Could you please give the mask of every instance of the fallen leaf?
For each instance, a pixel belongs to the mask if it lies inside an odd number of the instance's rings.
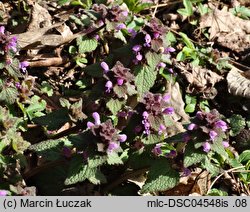
[[[235,16],[230,12],[226,9],[220,10],[209,4],[213,11],[201,17],[200,24],[200,28],[205,28],[209,26],[210,40],[214,40],[222,46],[234,50],[232,51],[240,52],[244,51],[250,48],[250,20],[244,20],[240,18]]]
[[[246,74],[242,71],[234,67],[229,71],[229,72],[226,79],[227,80],[228,88],[229,93],[230,93],[237,96],[241,96],[246,98],[250,98],[250,81]]]

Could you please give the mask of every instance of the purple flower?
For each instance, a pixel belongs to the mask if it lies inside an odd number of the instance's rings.
[[[203,151],[205,152],[209,152],[211,150],[211,146],[209,142],[205,142],[203,145]]]
[[[128,11],[126,10],[124,11],[122,11],[121,14],[125,17],[129,16],[128,15]]]
[[[152,153],[157,156],[162,154],[161,145],[162,144],[156,144],[156,146],[152,149]]]
[[[104,71],[104,73],[106,73],[110,70],[108,64],[105,62],[101,62],[101,64],[100,64],[102,68]]]
[[[148,118],[149,115],[147,111],[144,111],[142,115],[144,119]]]
[[[191,175],[191,173],[190,169],[186,168],[185,169],[184,167],[183,172],[181,176],[182,177],[186,177],[190,175]]]
[[[170,100],[171,96],[170,94],[165,94],[163,97],[163,101],[166,102],[168,102]]]
[[[137,45],[133,46],[132,50],[135,52],[139,52],[141,50],[142,46],[140,45]]]
[[[125,29],[126,27],[127,26],[123,23],[121,23],[122,24],[118,24],[116,27],[116,31],[117,29],[118,31],[122,29]]]
[[[0,26],[0,33],[3,34],[5,33],[5,27],[4,26]]]
[[[139,51],[136,56],[136,60],[139,61],[143,60],[142,59],[142,56]]]
[[[135,37],[137,33],[134,29],[130,28],[129,27],[128,31],[131,35],[132,39],[133,38]]]
[[[193,123],[191,123],[190,125],[189,123],[188,130],[193,131],[191,130],[197,129],[197,125]]]
[[[0,196],[7,196],[8,192],[9,191],[4,190],[0,190]]]
[[[97,33],[95,36],[94,34],[94,39],[98,41],[99,41],[100,37]]]
[[[145,37],[145,42],[144,46],[150,47],[151,40],[151,36],[148,34],[146,34]]]
[[[117,81],[117,85],[119,86],[123,85],[124,81],[122,78],[118,78]]]
[[[19,89],[21,88],[21,86],[20,82],[16,82],[15,85],[16,88]]]
[[[175,52],[175,49],[172,47],[168,47],[164,49],[164,53],[167,54],[174,52]]]
[[[168,70],[172,75],[174,72],[172,68],[169,68]]]
[[[16,49],[17,43],[17,38],[18,37],[14,36],[9,40],[9,44],[8,42],[7,47],[8,50],[11,49],[15,52],[17,51],[17,47]]]
[[[158,32],[154,32],[153,34],[155,39],[158,39],[160,37],[160,33]]]
[[[170,152],[165,155],[165,157],[170,158],[172,158],[176,156],[177,154],[178,153],[174,150],[171,150]]]
[[[218,134],[213,130],[212,129],[209,133],[209,135],[211,139],[212,140],[216,139],[215,138]]]
[[[89,129],[95,126],[95,124],[89,121],[87,123],[87,128]]]
[[[200,111],[199,110],[196,114],[196,117],[201,120],[205,119],[204,118],[204,116],[202,112]]]
[[[162,62],[161,61],[158,65],[159,68],[165,68],[166,66],[166,64]]]
[[[121,142],[125,142],[127,139],[127,135],[123,134],[120,134],[119,137],[119,141]]]
[[[158,134],[161,135],[166,129],[166,127],[162,124],[160,124]]]
[[[92,118],[93,117],[95,121],[95,125],[100,125],[101,124],[100,117],[99,113],[95,112],[92,114]]]
[[[107,87],[106,92],[109,93],[110,93],[112,88],[113,88],[113,83],[111,81],[107,81],[105,85],[106,89]]]
[[[172,107],[167,107],[169,108],[165,108],[163,111],[163,115],[164,114],[170,115],[174,113],[174,108]]]
[[[223,120],[219,120],[215,122],[215,126],[216,128],[220,128],[221,130],[225,132],[228,128],[226,122],[222,121]]]
[[[29,63],[26,61],[24,61],[19,63],[19,68],[25,73],[27,69],[25,68],[29,66]]]
[[[229,147],[229,142],[227,141],[223,141],[222,143],[224,147],[225,148]]]
[[[108,152],[111,152],[116,149],[119,148],[119,144],[118,144],[115,142],[110,142],[108,146]]]

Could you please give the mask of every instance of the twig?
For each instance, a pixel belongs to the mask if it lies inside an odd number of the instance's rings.
[[[235,167],[228,170],[223,171],[223,172],[214,179],[209,188],[207,192],[208,193],[210,191],[217,180],[226,173],[231,172],[238,169],[245,168],[245,166],[241,166],[239,167]]]

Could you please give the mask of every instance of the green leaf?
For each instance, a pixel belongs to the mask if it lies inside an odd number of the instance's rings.
[[[80,182],[82,182],[88,178],[94,176],[97,169],[95,168],[90,168],[88,165],[84,164],[83,159],[81,155],[78,155],[71,159],[70,164],[70,165],[67,176],[64,183],[66,185],[71,185]]]
[[[202,164],[203,168],[207,170],[211,175],[211,177],[213,177],[217,176],[220,172],[220,167],[217,166],[211,162],[208,158],[207,156],[205,159],[206,160],[202,162]]]
[[[122,30],[118,30],[120,31],[114,33],[114,37],[122,41],[122,42],[126,44],[127,42],[126,38],[125,37],[122,32]]]
[[[207,194],[207,196],[228,196],[228,193],[225,191],[220,190],[215,188],[214,188],[210,190],[209,191]]]
[[[241,116],[242,115],[237,114],[233,114],[229,119],[226,120],[230,123],[230,136],[236,136],[243,128],[244,130],[245,124],[246,126],[245,120],[246,119]]]
[[[211,145],[211,149],[217,153],[222,157],[225,159],[229,158],[228,157],[228,156],[227,152],[226,152],[224,147],[222,143],[222,139],[220,138],[216,138],[218,139],[215,139]]]
[[[32,119],[36,117],[39,117],[44,115],[44,113],[40,112],[44,110],[45,110],[46,106],[46,101],[44,100],[40,100],[42,99],[38,96],[34,95],[31,99],[30,105],[25,109],[26,112],[30,119]]]
[[[155,162],[150,168],[147,177],[147,179],[141,190],[142,193],[153,192],[161,191],[165,191],[174,187],[179,183],[179,173],[173,169],[172,170],[171,164],[166,160],[168,159],[162,159],[155,161]]]
[[[94,168],[100,166],[106,162],[107,160],[107,156],[100,156],[94,155],[96,156],[89,157],[88,160],[88,164],[90,168]]]
[[[161,55],[155,52],[150,52],[150,51],[146,53],[145,57],[149,66],[153,69],[155,69],[159,63],[161,59]]]
[[[193,8],[192,4],[190,0],[183,0],[183,2],[184,6],[187,11],[187,12],[189,15],[190,17],[193,13]]]
[[[28,149],[37,152],[37,153],[40,156],[42,156],[47,160],[53,161],[59,159],[62,155],[62,149],[64,145],[64,141],[65,142],[67,141],[63,139],[58,139],[54,140],[50,139],[50,140],[43,141],[39,143],[31,145]]]
[[[98,44],[97,40],[93,38],[83,37],[79,37],[77,40],[77,44],[79,47],[79,53],[82,54],[87,52],[91,52],[95,50],[97,48]]]
[[[196,149],[194,148],[194,144],[191,142],[189,142],[186,147],[184,155],[184,167],[188,167],[194,164],[196,164],[202,162],[207,157],[205,152],[204,152],[200,149]]]
[[[54,130],[58,129],[64,125],[65,123],[70,121],[70,118],[68,114],[69,113],[68,109],[64,108],[57,110],[50,113],[44,116],[33,118],[32,121],[37,124],[44,126],[46,126],[48,130]]]
[[[178,61],[184,61],[186,58],[185,53],[184,55],[183,51],[181,51],[177,54],[176,59]]]
[[[193,113],[195,111],[196,105],[197,104],[189,104],[187,105],[186,105],[185,109],[184,109],[186,113]]]
[[[110,165],[114,165],[123,164],[123,162],[119,155],[117,154],[119,153],[113,152],[108,154],[107,163]]]
[[[137,70],[138,72],[135,79],[135,85],[137,86],[137,90],[140,98],[153,86],[156,79],[156,75],[157,75],[153,68],[152,68],[148,66],[139,66]]]
[[[107,181],[107,180],[104,174],[98,169],[97,168],[89,178],[88,176],[88,180],[92,183],[96,185],[103,183],[106,183]]]
[[[246,150],[242,152],[239,157],[239,161],[242,163],[246,163],[246,162],[250,161],[250,150]]]
[[[194,45],[187,35],[184,33],[181,32],[179,33],[182,38],[183,41],[187,47],[193,50],[195,50],[195,46]]]
[[[48,82],[44,81],[41,83],[41,91],[46,94],[50,97],[53,95],[53,88],[52,87]]]
[[[169,46],[171,43],[176,43],[177,41],[175,35],[170,31],[169,31],[166,36],[166,38],[168,42]]]
[[[16,100],[18,97],[18,92],[16,88],[10,87],[5,87],[7,88],[3,88],[3,89],[0,93],[0,101],[4,101],[8,104],[13,104]]]
[[[116,115],[119,110],[121,109],[125,102],[126,101],[121,101],[118,99],[113,99],[113,98],[109,100],[106,105],[107,105],[107,108],[111,111],[113,115]]]
[[[162,138],[161,136],[157,134],[152,134],[152,133],[142,139],[142,142],[147,145],[159,143],[162,139]]]

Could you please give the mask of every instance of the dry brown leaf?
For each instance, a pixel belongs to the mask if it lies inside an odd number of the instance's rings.
[[[199,66],[185,65],[176,64],[176,67],[178,67],[187,80],[189,84],[187,88],[187,92],[190,93],[195,93],[193,94],[202,93],[204,97],[204,98],[208,98],[211,99],[215,97],[217,93],[216,89],[214,87],[215,84],[223,79],[224,78],[220,76],[216,73],[210,70],[203,68]]]
[[[175,84],[169,83],[167,84],[166,88],[166,92],[170,94],[171,94],[170,103],[170,104],[174,109],[175,112],[172,117],[173,117],[174,121],[176,122],[181,119],[181,120],[185,122],[189,122],[189,117],[185,112],[184,110],[185,104],[183,100],[181,90],[178,82],[173,83]],[[180,126],[179,128],[182,129],[179,131],[184,131],[184,128]]]
[[[234,67],[229,71],[229,72],[227,76],[228,89],[229,93],[230,93],[237,96],[241,96],[246,98],[250,98],[250,80],[244,76],[244,72]]]
[[[196,196],[201,196],[206,194],[208,190],[210,182],[210,176],[208,172],[207,171],[203,171],[199,168],[196,168],[189,176],[181,177],[180,180],[179,184],[173,188],[164,192],[164,195],[169,196],[189,196],[187,195]]]
[[[245,50],[250,48],[250,20],[244,20],[240,18],[235,16],[224,8],[223,10],[219,10],[210,4],[210,6],[213,10],[212,12],[207,14],[203,16],[202,17],[200,21],[200,26],[201,28],[210,27],[209,31],[210,33],[210,40],[212,40],[216,39],[219,44],[223,46],[233,50],[237,52],[241,52]]]

